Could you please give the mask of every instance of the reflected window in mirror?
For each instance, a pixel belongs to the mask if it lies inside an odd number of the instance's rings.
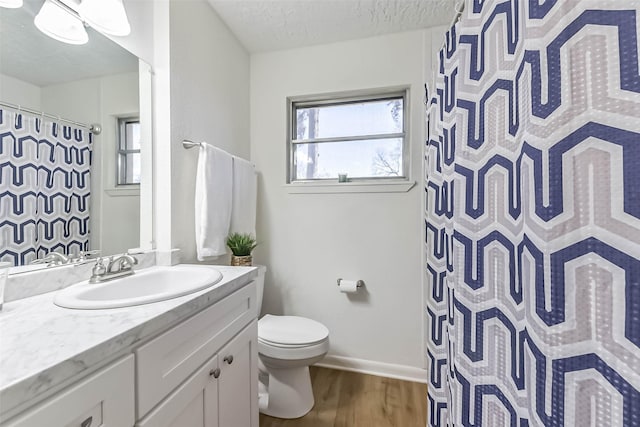
[[[140,121],[137,116],[132,118],[122,118],[118,119],[118,130],[117,175],[117,186],[130,185],[140,185],[141,169],[140,140]]]

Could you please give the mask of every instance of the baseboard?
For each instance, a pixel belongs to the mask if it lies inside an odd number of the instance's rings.
[[[316,366],[361,373],[415,382],[424,383],[428,383],[427,371],[420,368],[403,365],[392,364],[367,360],[348,357],[327,355],[321,362],[316,364]]]

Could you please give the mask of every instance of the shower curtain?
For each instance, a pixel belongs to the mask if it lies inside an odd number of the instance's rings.
[[[428,426],[640,426],[640,98],[638,1],[546,0],[468,0],[460,21],[448,31],[429,99],[429,134],[425,147],[425,192],[427,354],[429,369]]]
[[[90,176],[92,135],[84,129],[66,126],[6,110],[0,110],[0,261],[8,261],[18,265],[27,264],[37,258],[41,258],[51,251],[76,254],[89,248],[89,220]]]

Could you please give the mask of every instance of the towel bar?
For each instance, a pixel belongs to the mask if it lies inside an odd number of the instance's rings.
[[[195,142],[188,140],[183,140],[182,144],[185,149],[190,149],[196,147],[198,147],[202,145],[202,142]]]

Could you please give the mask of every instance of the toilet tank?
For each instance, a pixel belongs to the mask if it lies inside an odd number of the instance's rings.
[[[259,313],[262,306],[264,290],[264,283],[265,275],[267,270],[266,266],[256,265],[258,269],[258,276],[254,280],[256,284],[257,290],[257,305]]]

